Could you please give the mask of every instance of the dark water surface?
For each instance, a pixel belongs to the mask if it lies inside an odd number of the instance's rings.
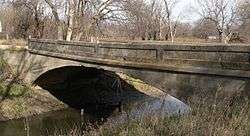
[[[98,126],[111,124],[114,125],[122,124],[131,119],[139,119],[145,116],[164,116],[176,114],[183,114],[189,110],[189,106],[169,95],[166,95],[161,98],[156,98],[150,95],[145,94],[142,90],[138,90],[132,85],[125,80],[120,78],[116,73],[99,69],[82,67],[62,67],[64,68],[55,69],[47,72],[38,78],[34,83],[43,89],[39,91],[48,91],[55,97],[66,104],[71,108],[59,111],[52,112],[42,115],[4,122],[0,122],[0,136],[35,136],[46,135],[67,134],[76,128],[80,128],[87,131],[89,126],[93,128],[98,128]],[[82,112],[84,108],[84,114],[81,115]],[[164,95],[165,93],[160,94]]]
[[[119,107],[107,107],[99,109],[95,109],[92,113],[85,113],[81,117],[80,110],[76,110],[71,108],[59,111],[52,112],[45,114],[37,116],[4,122],[0,122],[0,136],[32,136],[49,135],[53,135],[59,131],[60,131],[60,134],[68,132],[75,128],[79,128],[80,126],[84,129],[91,124],[94,127],[98,127],[98,126],[107,124],[107,123],[116,125],[117,123],[120,124],[127,120],[129,114],[129,118],[138,119],[144,116],[154,115],[161,116],[165,116],[175,114],[183,114],[189,111],[189,107],[180,101],[168,95],[162,98],[147,98],[136,101],[131,102],[126,104],[122,106],[122,111],[119,111]],[[113,112],[110,115],[110,109]]]

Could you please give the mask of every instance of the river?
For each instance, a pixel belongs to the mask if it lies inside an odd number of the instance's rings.
[[[136,101],[129,103],[123,104],[121,109],[121,111],[119,107],[109,107],[98,109],[95,108],[95,111],[87,113],[81,114],[81,110],[77,110],[72,108],[65,109],[60,111],[56,111],[36,116],[3,122],[0,122],[0,132],[1,136],[32,136],[49,135],[53,135],[59,131],[60,131],[60,134],[65,134],[75,128],[81,127],[86,130],[89,125],[96,127],[102,125],[111,124],[115,125],[125,123],[129,119],[138,119],[144,116],[150,116],[154,115],[159,116],[166,116],[179,115],[187,113],[190,109],[187,105],[175,98],[169,95],[167,95],[161,98],[147,98]]]

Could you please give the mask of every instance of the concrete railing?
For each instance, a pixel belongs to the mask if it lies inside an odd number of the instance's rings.
[[[177,67],[182,68],[187,68],[191,67],[202,68],[223,69],[232,70],[250,71],[250,45],[234,45],[212,44],[175,44],[159,43],[147,42],[149,43],[141,42],[131,42],[126,43],[110,42],[93,43],[81,42],[75,42],[59,41],[43,39],[29,39],[28,47],[30,52],[35,53],[51,56],[73,59],[76,57],[79,59],[82,58],[82,61],[90,61],[92,62],[96,60],[113,60],[117,61],[121,63],[129,62],[133,64],[149,64],[152,66],[156,65]]]

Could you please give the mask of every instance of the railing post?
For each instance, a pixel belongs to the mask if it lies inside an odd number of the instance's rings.
[[[248,63],[250,63],[250,53],[248,53]]]
[[[28,39],[27,46],[29,50],[30,48],[30,42],[31,36],[29,36]]]
[[[163,62],[163,61],[164,57],[163,59],[164,53],[164,49],[162,48],[157,48],[156,53],[157,51],[157,61],[158,63]]]
[[[60,50],[58,46],[60,45],[60,41],[62,40],[57,39],[54,44],[54,48],[53,46],[54,50],[53,52],[58,53],[63,53],[61,52],[60,51]],[[53,42],[52,41],[52,43],[53,43]],[[53,50],[53,49],[52,48],[52,50]],[[64,53],[65,53],[65,52],[64,51]]]
[[[99,45],[100,43],[98,41],[95,45],[95,57],[98,57],[99,55]]]

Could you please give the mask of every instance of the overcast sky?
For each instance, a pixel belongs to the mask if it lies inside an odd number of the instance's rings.
[[[196,13],[194,13],[195,10],[199,9],[199,7],[196,0],[179,0],[179,2],[174,11],[174,15],[177,16],[181,13],[182,17],[183,16],[180,20],[180,21],[185,22],[192,22],[196,21],[200,18],[198,14]],[[233,1],[237,3],[240,2],[250,2],[250,0],[235,0]],[[191,12],[192,10],[193,12]]]
[[[179,0],[181,1],[177,4],[175,9],[174,10],[174,15],[176,16],[180,15],[181,19],[179,19],[183,22],[193,22],[199,19],[199,18],[198,14],[196,14],[190,11],[194,11],[196,7],[197,9],[198,7],[195,1],[196,0]]]

